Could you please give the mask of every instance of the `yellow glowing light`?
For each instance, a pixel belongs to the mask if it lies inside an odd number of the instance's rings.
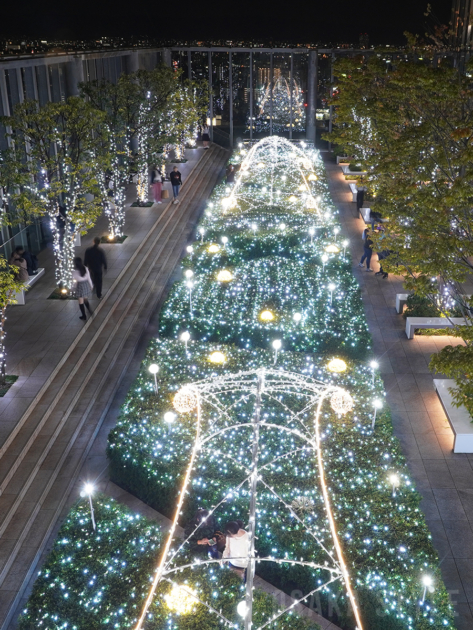
[[[189,614],[193,611],[198,600],[196,598],[196,592],[188,586],[175,585],[167,595],[165,595],[165,600],[168,608],[182,615]]]
[[[349,412],[353,409],[354,402],[350,394],[344,390],[341,389],[336,391],[331,397],[330,401],[332,409],[338,414],[343,415]]]
[[[108,237],[109,240],[113,240],[114,239],[114,235],[113,234],[109,234]]]
[[[209,361],[216,364],[221,364],[225,363],[226,359],[226,357],[223,353],[219,351],[214,351],[216,352],[211,353],[209,357]]]
[[[217,276],[217,280],[220,282],[228,282],[234,279],[230,271],[226,270],[222,270],[218,272]]]
[[[308,170],[311,169],[312,165],[310,160],[307,159],[303,161],[303,167]]]
[[[317,204],[315,198],[311,196],[307,199],[306,203],[306,207],[309,209],[315,209],[317,208]]]
[[[334,244],[330,244],[324,248],[327,253],[338,253],[340,252],[340,248]]]
[[[317,177],[314,173],[312,173],[308,176],[308,180],[311,181],[317,181],[318,178]]]
[[[289,198],[290,203],[291,202],[295,202],[297,201],[297,197],[295,195],[291,195]]]
[[[265,163],[261,162],[257,164],[257,168],[261,169],[265,168],[266,164],[265,166]]]
[[[193,389],[187,386],[183,386],[176,394],[173,399],[173,405],[176,410],[180,413],[187,413],[191,411],[196,408],[197,404],[197,396]]]
[[[219,252],[220,250],[220,246],[217,244],[211,244],[208,248],[208,252],[213,254]]]
[[[299,191],[303,192],[307,190],[306,186],[305,184],[301,184],[298,189]]]
[[[248,163],[242,163],[240,169],[240,170],[244,171],[248,171],[249,167]]]
[[[275,317],[273,313],[269,310],[265,310],[261,312],[260,317],[261,320],[266,322],[273,321]]]
[[[347,365],[343,360],[339,359],[333,359],[328,363],[327,367],[331,372],[335,372],[338,373],[343,372],[347,369]]]
[[[67,294],[67,292],[68,292],[66,288],[62,288],[64,289],[61,289],[61,293],[63,294]]]

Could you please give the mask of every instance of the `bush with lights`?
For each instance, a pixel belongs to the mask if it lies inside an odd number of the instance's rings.
[[[162,534],[157,524],[132,512],[127,508],[107,497],[100,495],[93,498],[96,528],[93,529],[87,500],[81,501],[72,508],[59,532],[53,549],[40,572],[19,623],[20,630],[98,630],[104,628],[133,628],[148,590],[150,580],[157,558],[161,552]],[[208,603],[236,623],[240,617],[237,611],[239,602],[244,598],[241,579],[227,569],[213,567],[196,571],[182,571],[171,580],[162,583],[151,608],[147,629],[152,630],[220,630],[225,627],[217,616],[208,614],[208,609],[202,602]],[[254,600],[254,618],[261,624],[276,612],[276,603],[273,597],[256,589]],[[281,630],[320,630],[319,625],[305,621],[295,614],[287,614],[278,622]]]
[[[278,359],[278,367],[346,387],[353,395],[356,407],[346,422],[328,409],[324,419],[324,455],[338,525],[354,580],[363,602],[365,629],[374,630],[382,619],[385,629],[451,627],[451,612],[437,565],[437,559],[419,504],[419,496],[415,491],[397,441],[393,436],[389,413],[378,413],[374,433],[371,428],[374,398],[383,399],[382,381],[373,377],[372,369],[345,358],[346,370],[338,374],[328,370],[328,357],[282,351]],[[166,421],[166,413],[173,409],[172,400],[180,384],[226,373],[272,365],[273,352],[260,349],[247,350],[209,343],[160,340],[151,343],[139,375],[125,402],[117,427],[110,434],[108,451],[112,476],[116,482],[168,516],[172,514],[195,435],[194,414],[174,415],[172,424]],[[218,503],[228,489],[237,487],[245,473],[231,462],[246,457],[250,449],[250,434],[240,430],[229,435],[216,451],[202,455],[196,468],[182,518],[183,525],[198,507],[210,508]],[[271,482],[285,502],[317,528],[316,523],[324,523],[324,511],[312,456],[302,452],[278,463],[271,472]],[[269,493],[260,492],[257,551],[263,557],[283,549],[288,558],[308,557],[323,560],[320,550]],[[309,592],[324,574],[301,566],[257,563],[258,574],[288,592],[300,587]],[[242,488],[216,513],[221,527],[228,521],[239,517],[247,511],[248,495],[246,488]],[[326,613],[333,608],[333,597],[337,603],[337,623],[351,627],[343,593],[333,586],[319,599],[319,610]],[[435,592],[428,604],[433,621],[424,616],[427,609],[416,607],[422,593],[419,577],[425,573],[435,576]],[[262,446],[262,458],[268,460],[289,445],[280,434],[268,432]],[[265,412],[272,415],[272,422],[286,424],[289,420],[276,409],[265,403]],[[147,368],[154,362],[160,366],[157,395]],[[251,406],[238,405],[233,421],[251,413]],[[327,531],[321,524],[319,534],[326,538]]]
[[[348,421],[342,421],[332,412],[324,414],[324,457],[339,532],[363,610],[365,630],[377,629],[381,620],[386,630],[452,627],[452,613],[439,571],[435,552],[400,450],[388,414],[373,408],[373,400],[383,398],[381,381],[373,377],[372,370],[350,360],[370,349],[370,342],[358,289],[354,283],[338,237],[339,230],[319,158],[312,153],[310,166],[287,142],[281,154],[276,143],[268,140],[267,145],[233,157],[234,163],[243,157],[242,173],[234,187],[217,186],[198,231],[197,240],[185,260],[183,281],[176,283],[161,314],[161,332],[178,340],[162,340],[151,345],[143,369],[128,397],[116,429],[110,435],[108,452],[115,480],[169,516],[176,501],[195,436],[192,413],[167,424],[164,419],[178,385],[221,373],[272,365],[274,356],[269,343],[276,338],[284,340],[277,366],[345,385],[354,397],[356,406]],[[244,472],[234,463],[245,458],[250,450],[250,436],[241,431],[228,436],[221,448],[199,457],[182,518],[184,522],[198,505],[211,509],[228,489],[237,487]],[[279,461],[277,469],[271,469],[272,483],[286,504],[308,509],[303,516],[325,538],[324,511],[313,460],[302,452]],[[288,558],[311,557],[321,560],[320,549],[304,533],[298,521],[284,515],[271,493],[259,492],[258,551],[262,556],[283,550]],[[257,572],[285,590],[303,585],[306,593],[323,577],[323,572],[296,565],[259,562]],[[246,512],[249,495],[243,486],[216,514],[222,523]],[[337,597],[339,624],[350,628],[350,616],[343,594],[331,585],[321,598],[324,611],[332,598]],[[291,445],[291,439],[268,431],[262,443],[262,457],[269,457]],[[348,370],[337,375],[327,371],[330,354],[344,357]],[[159,393],[155,394],[146,367],[152,361],[160,366]],[[436,591],[420,604],[423,574],[433,577]],[[276,424],[286,424],[289,418],[270,405],[265,410]],[[252,412],[242,404],[234,408],[235,424]],[[215,366],[209,359],[217,351],[225,357],[224,363]],[[286,403],[294,408],[301,402],[292,399]],[[326,251],[333,244],[337,251]]]

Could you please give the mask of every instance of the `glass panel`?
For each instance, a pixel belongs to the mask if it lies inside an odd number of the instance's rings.
[[[214,140],[224,146],[228,146],[229,138],[229,124],[230,118],[229,95],[229,57],[228,53],[222,52],[212,53],[212,71],[213,101],[213,106],[215,122],[214,131]]]
[[[308,53],[300,53],[293,56],[293,64],[294,68],[293,73],[293,122],[292,139],[305,139],[306,135],[306,122],[307,100],[308,74]]]
[[[38,97],[40,105],[43,106],[49,101],[49,94],[48,90],[47,77],[47,70],[46,66],[35,66],[36,79],[38,92]]]
[[[233,100],[233,136],[235,145],[248,137],[249,133],[249,103],[250,91],[249,93],[250,81],[249,53],[232,53],[232,78]]]
[[[270,135],[271,111],[271,72],[270,53],[259,53],[255,52],[253,55],[254,60],[253,79],[254,92],[253,107],[253,139],[259,139]]]
[[[22,68],[22,77],[23,81],[25,98],[31,100],[35,99],[35,93],[33,79],[33,67],[28,67],[26,68]]]

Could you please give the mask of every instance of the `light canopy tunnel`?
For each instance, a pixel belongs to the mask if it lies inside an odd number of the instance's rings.
[[[339,579],[344,583],[359,630],[362,626],[337,531],[325,479],[320,423],[321,410],[325,398],[329,398],[332,409],[338,414],[345,414],[353,408],[353,401],[347,390],[294,373],[262,368],[255,371],[238,373],[189,384],[180,389],[174,398],[174,406],[179,413],[196,413],[196,435],[170,533],[137,629],[141,628],[158,586],[163,579],[175,584],[175,576],[184,569],[201,567],[217,564],[219,560],[190,559],[186,549],[190,536],[176,547],[175,534],[182,507],[200,458],[217,456],[225,460],[241,479],[240,483],[223,488],[220,502],[212,506],[209,513],[218,515],[221,506],[234,501],[250,523],[248,556],[231,560],[248,560],[245,602],[242,610],[245,630],[254,628],[252,615],[253,587],[256,564],[262,562],[307,566],[320,574],[318,587],[303,595],[301,602]],[[258,556],[257,543],[259,529],[269,526],[265,517],[268,501],[277,504],[281,520],[297,521],[305,538],[312,539],[305,557],[294,558],[286,552],[267,556]],[[314,489],[313,498],[302,495],[289,504],[273,485],[272,474],[283,466],[290,466],[308,459],[316,473],[318,489]],[[232,622],[187,587],[181,585],[182,593],[194,598],[232,627]],[[293,603],[257,627],[261,630],[294,607]],[[228,438],[240,444],[239,457],[233,456],[226,445]],[[319,551],[320,560],[314,559],[313,551],[314,542]],[[279,446],[276,456],[271,446],[276,442]],[[263,503],[259,499],[260,492],[267,494]],[[316,504],[324,506],[322,511],[316,510]]]

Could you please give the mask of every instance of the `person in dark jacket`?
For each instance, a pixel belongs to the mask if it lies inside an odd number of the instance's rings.
[[[177,202],[177,200],[179,193],[179,188],[182,184],[181,174],[179,171],[177,166],[175,166],[171,172],[169,176],[171,183],[173,191],[175,202]]]
[[[233,164],[230,164],[227,169],[226,172],[226,183],[229,184],[233,184],[235,180],[235,169]]]
[[[367,228],[364,233],[365,239],[364,237],[363,243],[364,253],[359,263],[359,267],[363,267],[364,262],[366,259],[366,267],[367,267],[366,271],[371,272],[372,270],[370,267],[371,258],[372,254],[372,248],[373,242],[370,238],[369,228]]]
[[[97,297],[102,298],[102,292],[103,270],[107,270],[107,263],[105,254],[102,248],[99,247],[101,240],[99,237],[94,237],[94,245],[86,250],[84,260],[85,266],[89,269],[92,281],[94,285]]]
[[[216,521],[214,516],[204,509],[198,509],[193,519],[189,522],[185,528],[185,536],[188,540],[191,551],[195,553],[204,550],[213,558],[218,558],[217,543],[215,536],[216,532]],[[216,544],[211,544],[214,540]]]

